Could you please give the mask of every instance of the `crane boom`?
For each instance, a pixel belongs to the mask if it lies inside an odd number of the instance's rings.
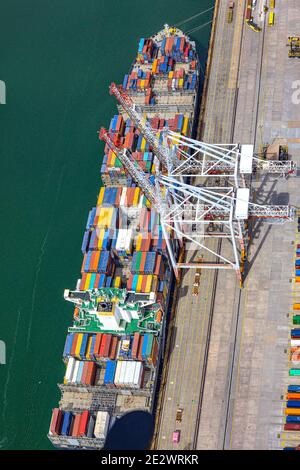
[[[110,86],[110,94],[115,96],[125,111],[138,128],[149,144],[152,146],[153,150],[163,167],[167,169],[169,168],[170,159],[169,150],[165,146],[161,146],[159,140],[146,120],[137,112],[135,104],[133,102],[121,85],[117,86],[114,82]]]
[[[216,145],[199,142],[171,131],[167,133],[179,151],[180,157],[166,145],[161,145],[154,131],[144,118],[140,114],[137,110],[135,104],[120,84],[118,87],[114,82],[110,86],[110,94],[114,95],[124,110],[150,145],[161,164],[173,176],[189,176],[187,175],[210,176],[214,175],[227,176],[235,173],[236,162],[240,157],[237,144]],[[267,173],[284,175],[291,174],[295,174],[296,164],[291,161],[268,161],[253,157],[253,170]],[[180,149],[180,146],[189,148],[189,153]]]

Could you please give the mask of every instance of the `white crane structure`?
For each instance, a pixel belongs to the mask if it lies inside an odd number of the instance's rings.
[[[186,177],[190,176],[209,177],[220,177],[233,178],[235,186],[239,188],[239,175],[242,181],[241,185],[245,185],[245,175],[250,175],[254,172],[260,172],[283,175],[295,174],[296,165],[293,161],[264,160],[254,156],[254,145],[225,144],[209,144],[192,139],[171,131],[167,132],[164,139],[164,145],[161,145],[155,133],[147,121],[141,114],[136,105],[122,87],[112,83],[110,86],[110,94],[115,96],[125,112],[131,119],[152,148],[154,152],[161,164],[163,169],[167,170],[169,176],[176,177]]]
[[[249,217],[255,217],[267,219],[281,223],[292,219],[294,215],[294,209],[289,206],[271,206],[254,204],[250,202],[250,190],[246,188],[237,188],[233,186],[213,187],[198,186],[189,184],[180,179],[159,172],[153,177],[147,176],[139,166],[134,162],[130,150],[122,148],[121,142],[115,143],[108,132],[103,127],[99,134],[99,138],[105,141],[122,163],[124,167],[139,186],[160,217],[160,222],[167,247],[169,258],[175,274],[178,279],[180,268],[190,268],[199,267],[203,268],[234,269],[241,280],[240,257],[245,250],[245,223]],[[214,261],[197,263],[178,263],[174,247],[174,240],[178,240],[179,244],[195,251],[202,250],[209,254]],[[233,255],[229,258],[223,256],[205,243],[207,238],[218,238],[229,239]]]

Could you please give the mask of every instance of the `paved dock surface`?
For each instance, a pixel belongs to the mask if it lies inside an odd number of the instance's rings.
[[[288,352],[291,308],[293,300],[294,253],[296,236],[296,222],[278,226],[256,223],[253,228],[253,238],[249,256],[250,270],[243,290],[239,293],[229,272],[225,277],[219,274],[213,320],[198,439],[198,449],[279,449],[292,443],[291,433],[282,433],[284,420],[284,397],[288,383],[299,383],[299,379],[291,381],[288,376],[289,362]],[[275,25],[271,26],[261,23],[263,31],[257,34],[244,24],[238,81],[238,91],[233,142],[254,143],[257,153],[262,143],[270,143],[276,137],[287,138],[291,157],[300,164],[299,127],[299,106],[292,103],[293,84],[297,78],[299,64],[293,59],[288,59],[287,36],[296,29],[300,19],[300,9],[295,0],[276,2]],[[299,179],[291,176],[288,180],[268,176],[257,178],[253,183],[255,200],[263,204],[289,203],[299,206],[300,198]],[[227,287],[224,304],[219,300],[225,283]]]
[[[284,446],[299,444],[297,433],[283,433],[284,397],[287,385],[293,383],[300,384],[300,379],[289,379],[289,359],[288,351],[293,299],[300,299],[300,290],[294,282],[294,243],[299,243],[296,222],[278,226],[254,223],[249,260],[249,271],[242,291],[233,272],[203,270],[199,297],[192,298],[193,271],[187,272],[184,277],[176,313],[176,332],[168,365],[168,373],[163,402],[160,411],[160,424],[157,443],[157,449],[280,449]],[[300,8],[297,0],[276,1],[274,26],[267,26],[268,17],[259,10],[262,2],[257,2],[256,18],[262,29],[258,34],[243,23],[245,0],[237,0],[235,4],[233,23],[227,24],[227,2],[220,2],[216,25],[215,42],[207,91],[202,140],[215,143],[241,142],[255,144],[257,153],[263,143],[270,143],[276,137],[287,138],[291,157],[300,167],[300,104],[297,100],[296,87],[299,76],[299,60],[288,59],[287,36],[299,32]],[[253,199],[262,204],[290,203],[300,207],[299,177],[284,179],[271,176],[259,176],[253,182]],[[181,428],[181,440],[179,444],[172,444],[172,431]],[[182,422],[179,426],[175,420],[178,406],[184,409]],[[227,255],[230,247],[223,241],[221,254]]]

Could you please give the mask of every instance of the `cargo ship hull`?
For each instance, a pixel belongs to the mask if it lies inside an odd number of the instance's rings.
[[[158,215],[107,144],[101,167],[102,186],[95,206],[90,210],[82,242],[83,259],[80,276],[74,290],[65,289],[64,298],[74,306],[73,324],[69,327],[63,354],[66,370],[63,382],[58,385],[61,392],[61,399],[58,406],[53,409],[48,436],[54,446],[61,448],[86,449],[100,449],[104,446],[107,435],[118,418],[131,411],[141,410],[153,413],[155,409],[156,396],[163,359],[166,332],[173,296],[170,288],[174,282]],[[167,26],[151,38],[142,38],[139,43],[137,56],[129,73],[125,75],[122,86],[161,140],[163,130],[168,129],[186,136],[195,136],[199,95],[199,64],[195,44],[179,30]],[[145,173],[154,175],[159,163],[149,144],[120,106],[117,113],[112,119],[108,130],[112,138],[122,142],[122,146],[130,151],[132,158]],[[178,240],[172,240],[174,252],[179,255]]]

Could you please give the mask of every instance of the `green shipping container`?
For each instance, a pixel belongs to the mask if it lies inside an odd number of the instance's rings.
[[[142,256],[142,252],[139,252],[136,259],[136,264],[135,268],[136,272],[139,272],[140,270],[141,260]]]
[[[300,376],[300,369],[290,369],[289,375],[292,376]]]
[[[153,335],[151,334],[148,335],[148,340],[146,350],[146,356],[147,358],[151,356],[153,341]]]
[[[295,325],[299,325],[300,323],[300,315],[296,315],[294,316],[293,317],[293,324]]]

